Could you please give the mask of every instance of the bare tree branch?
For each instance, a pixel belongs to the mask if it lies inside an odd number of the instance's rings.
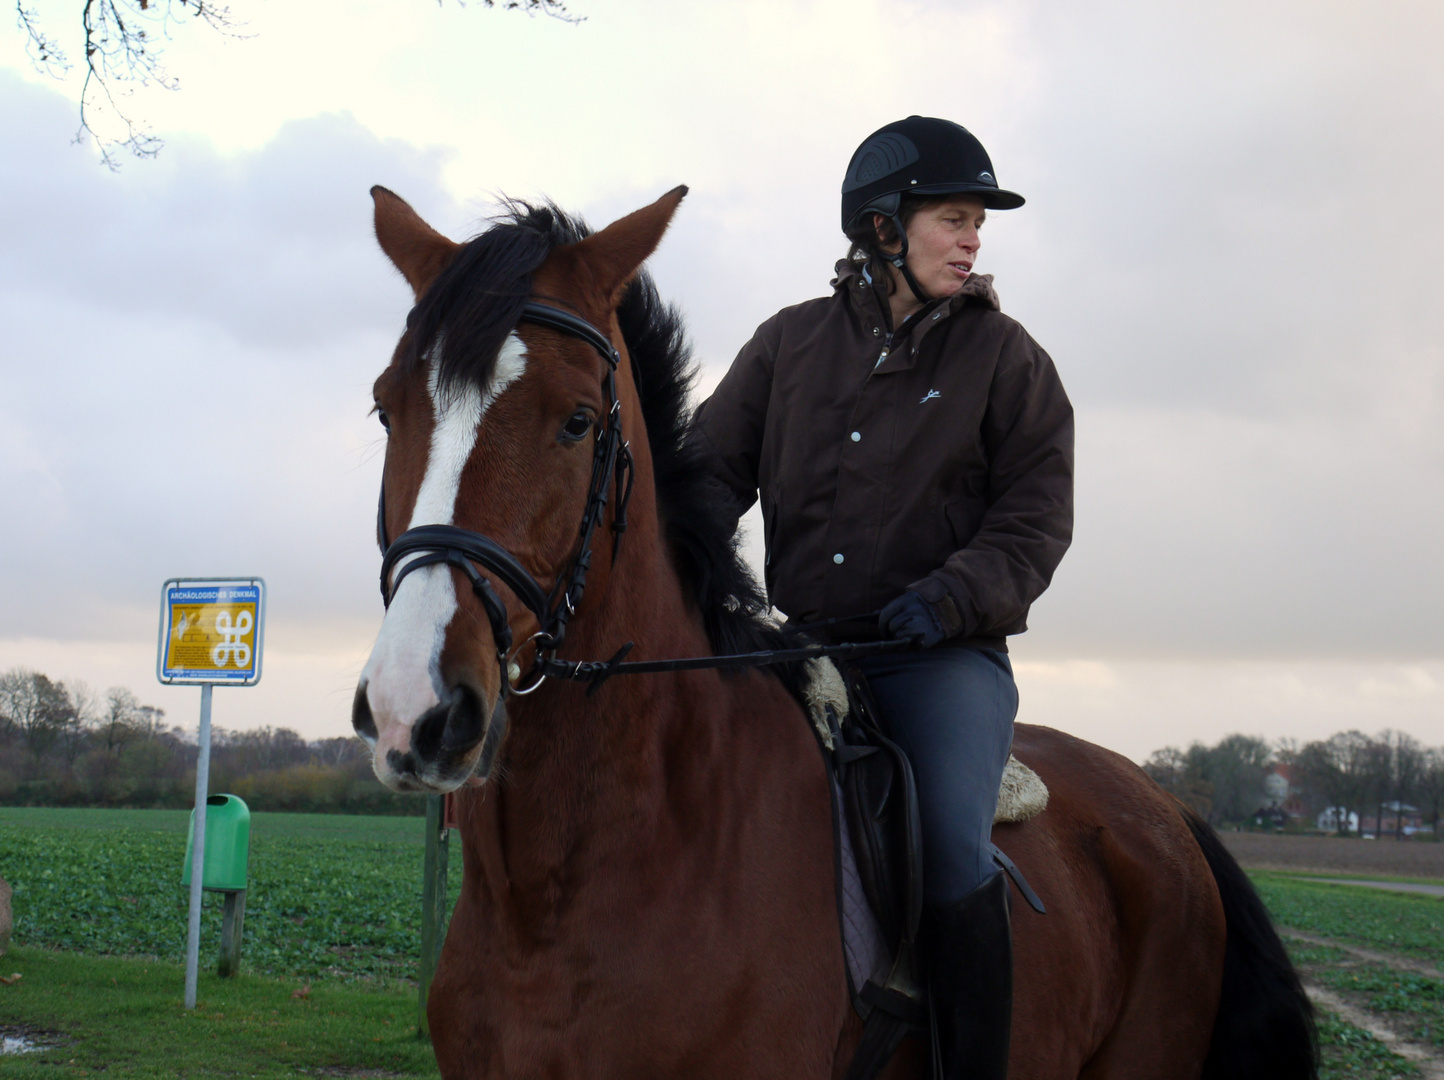
[[[80,0],[85,65],[80,97],[80,120],[75,141],[93,140],[105,165],[112,170],[119,168],[118,151],[124,149],[140,159],[156,156],[164,142],[121,104],[136,88],[155,85],[174,91],[179,85],[161,64],[161,54],[175,27],[199,21],[227,37],[244,37],[229,7],[207,0]],[[17,23],[25,37],[27,53],[37,69],[57,79],[66,76],[71,66],[62,48],[40,28],[37,13],[22,0],[16,0]],[[541,14],[575,25],[584,19],[569,12],[564,0],[479,0],[484,7]]]
[[[94,138],[104,163],[113,170],[119,166],[114,154],[116,148],[128,149],[135,157],[154,157],[164,143],[122,107],[117,98],[130,96],[136,86],[157,85],[173,91],[179,84],[161,66],[160,43],[170,40],[173,26],[198,21],[227,36],[242,37],[229,9],[203,0],[84,0],[81,19],[84,33],[85,75],[80,97],[80,126],[76,134],[77,141]],[[106,113],[111,113],[123,128],[124,138],[97,132],[94,121]]]
[[[577,16],[568,11],[565,3],[560,0],[480,0],[484,7],[489,8],[499,7],[503,10],[520,10],[530,15],[543,14],[573,24],[578,24],[585,20],[585,16]],[[459,6],[466,7],[466,0],[457,0]],[[437,0],[439,7],[444,0]]]
[[[63,52],[54,41],[39,28],[37,13],[24,5],[24,0],[16,0],[17,23],[25,36],[27,53],[36,68],[51,77],[61,78],[68,72],[70,65]]]

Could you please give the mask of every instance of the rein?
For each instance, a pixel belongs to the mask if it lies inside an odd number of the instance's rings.
[[[846,659],[914,646],[910,638],[884,641],[809,645],[785,649],[765,650],[746,653],[645,661],[623,662],[635,643],[627,642],[609,661],[569,661],[548,657],[537,661],[533,670],[543,678],[557,678],[589,683],[588,694],[594,693],[605,681],[615,675],[647,674],[679,671],[763,666],[822,658]]]
[[[549,678],[588,683],[589,696],[612,676],[676,671],[761,666],[825,657],[846,658],[911,647],[911,640],[811,645],[730,655],[624,662],[635,643],[627,642],[607,661],[569,661],[556,658],[570,618],[580,604],[592,558],[591,544],[615,483],[617,507],[611,527],[614,534],[613,563],[619,552],[635,475],[630,449],[621,432],[621,407],[615,382],[620,355],[610,340],[588,321],[549,305],[528,301],[518,321],[546,326],[587,342],[606,362],[603,384],[608,404],[605,423],[597,430],[587,502],[580,522],[578,550],[567,575],[548,593],[511,553],[486,535],[452,525],[430,524],[408,529],[389,543],[386,530],[384,478],[378,503],[377,540],[383,554],[379,587],[387,608],[404,578],[418,568],[445,563],[464,572],[491,625],[501,675],[499,696],[530,694]],[[478,566],[492,572],[537,619],[540,629],[525,643],[537,643],[527,689],[518,689],[523,674],[512,656],[513,637],[505,605]],[[846,620],[832,619],[795,629],[807,629]]]

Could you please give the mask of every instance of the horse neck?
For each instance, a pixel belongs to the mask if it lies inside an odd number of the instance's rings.
[[[647,831],[636,820],[649,807],[660,808],[667,784],[665,747],[682,740],[710,741],[734,703],[736,680],[720,680],[716,694],[683,694],[678,675],[616,676],[589,697],[584,683],[549,682],[533,695],[508,699],[509,730],[495,778],[481,789],[490,811],[480,815],[476,852],[483,878],[515,909],[552,909],[562,898],[560,881],[576,880],[567,864],[646,842]],[[611,542],[598,530],[588,588],[561,650],[565,657],[590,660],[610,658],[624,643],[633,642],[632,659],[706,654],[711,649],[699,614],[688,602],[666,546],[658,517],[650,460],[642,446],[625,543],[614,563]]]

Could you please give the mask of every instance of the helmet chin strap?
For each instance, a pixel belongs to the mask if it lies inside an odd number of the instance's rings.
[[[907,265],[906,257],[909,249],[907,234],[898,215],[890,215],[889,218],[900,240],[900,249],[896,254],[884,256],[891,265],[898,269],[918,302],[925,305],[933,299],[924,291]]]

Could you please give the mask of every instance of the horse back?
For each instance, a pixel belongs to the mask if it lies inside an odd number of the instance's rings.
[[[1046,810],[1030,822],[995,826],[994,840],[1023,870],[1048,908],[1041,916],[1014,896],[1015,982],[1014,1030],[1034,1032],[1034,1038],[1014,1041],[1010,1077],[1174,1077],[1185,1080],[1199,1075],[1207,1055],[1221,984],[1226,938],[1225,915],[1209,865],[1173,801],[1134,764],[1119,755],[1050,728],[1018,724],[1013,753],[1042,777],[1051,792]]]

